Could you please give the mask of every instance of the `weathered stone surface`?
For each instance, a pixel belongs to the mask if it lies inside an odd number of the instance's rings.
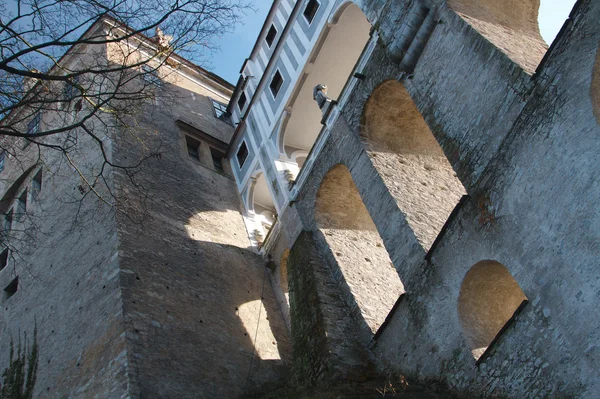
[[[597,85],[597,54],[600,41],[600,4],[582,0],[535,74],[530,76],[540,59],[532,54],[525,67],[510,60],[527,54],[509,54],[513,39],[507,40],[505,49],[480,35],[473,23],[442,4],[435,9],[439,21],[409,77],[402,69],[402,57],[394,40],[412,11],[408,2],[378,16],[381,41],[361,73],[366,77],[357,83],[338,119],[327,128],[329,135],[292,207],[298,215],[284,221],[302,221],[305,229],[318,230],[319,189],[326,181],[327,173],[338,164],[346,165],[385,247],[403,282],[407,293],[390,314],[371,348],[379,373],[401,373],[417,380],[438,379],[457,392],[476,396],[537,397],[569,396],[586,397],[597,391],[600,381],[594,371],[599,354],[594,343],[600,338],[594,325],[597,300],[597,271],[592,267],[598,255],[598,234],[600,222],[588,206],[599,196],[595,175],[598,163]],[[451,206],[445,209],[428,241],[436,241],[427,254],[414,230],[416,225],[403,211],[401,201],[420,191],[402,192],[409,186],[403,182],[417,177],[417,168],[386,167],[360,138],[365,132],[365,106],[381,82],[400,80],[469,194],[450,215]],[[458,302],[461,285],[472,266],[484,260],[502,264],[529,300],[500,330],[496,325],[497,334],[478,366],[468,344],[469,332],[460,324]],[[358,294],[338,283],[342,290],[345,306],[351,308]],[[321,256],[329,257],[334,245],[325,245],[325,240],[318,240]],[[375,15],[370,3],[364,2],[365,15]],[[523,298],[515,295],[510,305],[514,309]],[[441,175],[432,175],[432,180],[441,184],[446,179]],[[360,331],[362,321],[353,315],[351,320]],[[402,125],[402,119],[390,120],[391,125]],[[283,227],[292,234],[298,226]],[[352,231],[339,238],[351,240]],[[429,200],[436,210],[441,204]],[[296,314],[292,305],[292,325]]]

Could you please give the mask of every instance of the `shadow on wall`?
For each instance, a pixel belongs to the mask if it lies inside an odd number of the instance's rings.
[[[334,274],[347,288],[347,301],[356,316],[360,315],[373,335],[384,321],[400,294],[404,293],[404,287],[370,216],[363,202],[348,170],[344,165],[337,165],[330,170],[325,177],[317,194],[315,209],[315,220],[321,233],[314,236],[325,240],[339,268]]]
[[[382,178],[419,242],[425,251],[429,249],[455,206],[466,192],[439,144],[402,83],[395,80],[391,80],[382,83],[374,90],[365,105],[362,117],[361,137],[370,159]]]
[[[142,396],[171,397],[189,397],[191,391],[201,393],[207,397],[238,397],[244,393],[270,389],[284,383],[290,360],[291,348],[287,329],[271,288],[262,258],[248,248],[249,242],[240,211],[239,197],[234,180],[189,161],[181,138],[173,121],[182,116],[165,109],[153,108],[137,137],[122,136],[116,159],[133,159],[154,143],[161,142],[161,157],[147,162],[135,177],[144,191],[125,189],[119,216],[124,312],[133,350],[132,360],[138,373]],[[121,174],[117,178],[120,187],[131,187],[126,177]],[[179,102],[193,96],[178,87]]]

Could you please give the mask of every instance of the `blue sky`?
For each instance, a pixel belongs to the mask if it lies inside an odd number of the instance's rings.
[[[257,12],[248,12],[244,19],[244,24],[238,27],[235,32],[224,36],[218,41],[221,49],[213,55],[209,69],[235,85],[239,76],[239,71],[244,60],[249,55],[272,3],[272,0],[253,0]],[[569,14],[576,0],[541,0],[539,15],[540,32],[547,43],[551,43]]]

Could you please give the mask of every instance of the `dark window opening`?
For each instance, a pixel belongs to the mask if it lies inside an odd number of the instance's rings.
[[[28,123],[27,128],[27,134],[30,135],[38,133],[40,128],[41,115],[38,111],[33,117],[31,121]]]
[[[12,227],[13,215],[13,211],[12,209],[5,215],[4,228],[4,232],[6,233],[10,231]]]
[[[37,174],[33,177],[32,182],[32,197],[33,199],[37,199],[41,191],[42,185],[42,170],[40,169]]]
[[[266,41],[269,47],[271,47],[275,39],[277,34],[277,30],[274,25],[271,25],[271,26],[266,36]]]
[[[26,212],[27,208],[27,190],[24,190],[23,192],[17,200],[17,216],[19,220],[21,219]]]
[[[224,154],[221,152],[211,147],[210,149],[212,158],[213,164],[216,170],[222,173],[224,173],[223,164]]]
[[[0,253],[0,270],[4,269],[7,265],[8,263],[9,249],[7,248]]]
[[[315,16],[320,5],[318,1],[316,0],[309,0],[303,14],[309,24],[312,23],[313,20]]]
[[[278,69],[275,73],[269,86],[272,93],[274,97],[276,97],[283,83],[283,79]]]
[[[11,297],[17,292],[18,286],[18,277],[17,277],[9,283],[8,286],[5,287],[4,292],[4,300],[6,300]]]
[[[186,141],[187,150],[189,157],[190,157],[198,161],[200,160],[199,153],[200,146],[200,142],[188,136],[185,137]]]
[[[80,92],[78,87],[79,83],[79,76],[75,76],[65,83],[63,94],[63,96],[64,100],[68,102],[74,99],[79,93]]]
[[[6,155],[6,150],[5,152],[4,150],[0,152],[0,170],[1,172],[4,168],[4,166]]]
[[[248,156],[248,149],[246,144],[244,140],[239,148],[237,153],[236,156],[240,166],[240,168],[242,167]]]
[[[242,112],[245,105],[247,101],[247,99],[245,93],[246,92],[242,92],[239,98],[238,102],[238,106],[240,110],[240,112]]]
[[[215,100],[211,99],[212,104],[214,109],[214,112],[216,117],[222,120],[226,120],[228,116],[227,111],[227,107],[226,105]]]

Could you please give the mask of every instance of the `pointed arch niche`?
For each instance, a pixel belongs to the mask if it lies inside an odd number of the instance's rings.
[[[383,83],[376,88],[367,102],[363,114],[361,135],[369,156],[399,208],[404,214],[417,239],[427,252],[450,214],[460,199],[466,192],[432,133],[402,83],[392,80]]]
[[[298,83],[294,90],[286,107],[288,114],[280,132],[278,141],[279,151],[289,159],[293,158],[292,154],[301,153],[308,155],[321,130],[322,113],[313,98],[313,88],[320,83],[328,86],[328,96],[335,101],[341,93],[370,37],[371,25],[362,11],[357,5],[351,2],[347,2],[338,9],[331,21],[323,30],[298,79]],[[297,165],[301,167],[306,157],[296,157]]]
[[[348,169],[342,165],[337,165],[328,172],[323,181],[317,194],[315,210],[315,218],[318,228],[323,234],[338,264],[343,278],[348,286],[360,313],[373,334],[383,323],[398,297],[404,292],[404,287],[393,265],[374,224],[361,198]]]
[[[527,298],[516,281],[505,266],[494,260],[485,260],[477,263],[466,273],[462,283],[458,299],[458,316],[463,333],[474,357],[478,361],[483,360],[482,356],[509,325],[516,314],[527,302]]]

